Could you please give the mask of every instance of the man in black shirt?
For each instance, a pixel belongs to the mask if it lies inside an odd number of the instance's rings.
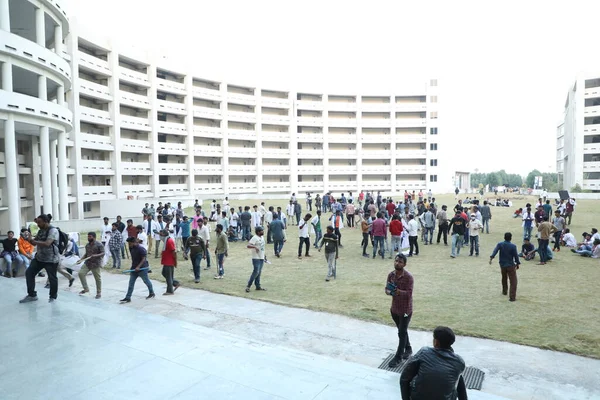
[[[250,210],[250,206],[245,206],[244,211],[240,213],[240,218],[242,230],[242,240],[250,241],[248,240],[250,240],[252,236],[251,231],[251,225],[252,215],[249,210]]]
[[[455,354],[451,346],[455,341],[455,336],[451,328],[439,326],[433,331],[433,347],[424,347],[408,360],[401,374],[400,383],[402,400],[439,399],[450,399],[467,400],[467,391],[462,374],[465,369],[465,362],[459,355]]]
[[[6,268],[4,275],[8,278],[12,277],[12,276],[16,277],[18,268],[18,264],[14,269],[12,265],[14,260],[21,265],[25,264],[24,260],[17,250],[17,240],[14,236],[14,231],[8,231],[7,234],[8,237],[1,242],[3,246],[3,250],[0,256],[2,258],[5,260]]]
[[[461,215],[461,209],[455,211],[455,216],[451,220],[449,224],[448,230],[452,232],[452,244],[451,257],[454,258],[459,255],[461,247],[463,246],[464,236],[466,229],[466,222]]]
[[[131,302],[131,298],[137,278],[140,276],[148,288],[149,294],[146,299],[154,298],[155,296],[152,284],[148,277],[148,269],[149,267],[147,259],[147,252],[145,248],[139,245],[139,243],[137,239],[133,237],[128,237],[126,241],[130,251],[132,264],[131,270],[135,270],[130,273],[130,277],[127,294],[124,299],[120,300],[121,303],[127,303]]]

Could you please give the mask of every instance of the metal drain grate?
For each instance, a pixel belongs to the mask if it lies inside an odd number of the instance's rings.
[[[474,367],[466,367],[463,376],[467,389],[481,390],[485,374],[482,370]],[[404,366],[405,362],[403,362],[395,368],[389,368],[388,365],[395,355],[396,354],[391,354],[382,362],[378,368],[380,369],[397,373],[401,373]]]

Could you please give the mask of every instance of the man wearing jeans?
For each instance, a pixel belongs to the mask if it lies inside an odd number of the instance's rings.
[[[251,239],[252,234],[251,236],[252,219],[252,215],[250,212],[250,208],[249,206],[245,206],[244,210],[245,211],[240,214],[240,218],[242,230],[242,240],[246,241]]]
[[[118,223],[112,223],[112,229],[110,237],[108,241],[108,245],[111,255],[113,262],[113,268],[120,269],[121,267],[121,251],[123,243],[122,235],[119,229]]]
[[[255,230],[255,234],[248,243],[247,248],[252,250],[252,257],[253,271],[247,284],[245,291],[250,292],[251,285],[255,283],[256,290],[267,290],[261,286],[260,280],[263,264],[266,259],[265,254],[265,241],[263,237],[264,233],[263,227],[257,227]]]
[[[274,250],[274,255],[278,258],[280,258],[281,252],[285,238],[285,225],[279,217],[284,215],[277,213],[273,213],[272,218],[270,224],[270,232],[273,240]]]
[[[391,235],[391,239],[390,258],[392,257],[392,253],[401,251],[401,246],[403,226],[399,216],[395,214],[392,217],[392,219],[389,225],[389,230]]]
[[[463,246],[463,240],[466,230],[466,220],[462,216],[461,210],[457,209],[454,217],[450,222],[448,230],[452,229],[452,242],[451,257],[454,258],[459,255],[461,247]]]
[[[562,233],[566,225],[566,222],[564,218],[560,215],[560,211],[556,210],[555,212],[555,216],[552,220],[552,224],[557,228],[556,232],[554,232],[554,241],[555,239],[553,250],[558,251],[560,251],[560,241]]]
[[[192,236],[186,241],[185,252],[190,254],[193,270],[194,275],[195,283],[200,283],[200,271],[201,263],[202,259],[206,259],[206,254],[207,250],[203,239],[198,236],[198,230],[194,229],[192,231]]]
[[[476,214],[471,214],[470,217],[469,227],[470,245],[470,251],[469,256],[473,256],[474,251],[477,258],[479,255],[479,230],[484,228],[481,223],[476,217]]]
[[[408,332],[408,328],[412,315],[413,309],[412,298],[414,282],[413,276],[409,272],[404,269],[407,263],[407,259],[404,254],[398,253],[395,258],[394,265],[394,270],[388,274],[385,290],[386,295],[392,296],[391,310],[391,315],[397,327],[398,331],[399,344],[395,355],[388,365],[391,368],[395,368],[404,360],[408,359],[412,353]]]
[[[519,269],[520,262],[516,246],[511,243],[512,235],[510,232],[504,233],[504,241],[497,244],[492,254],[491,253],[489,264],[491,265],[492,261],[498,252],[500,252],[499,261],[502,278],[502,294],[506,296],[509,291],[509,301],[516,301],[517,281],[517,275],[516,270]],[[510,282],[510,292],[508,288],[507,278]]]
[[[527,207],[526,212],[523,213],[523,218],[522,216],[523,222],[523,238],[531,238],[531,233],[533,225],[534,219],[534,215],[531,211],[531,207]]]
[[[323,236],[322,231],[321,223],[320,219],[321,215],[321,209],[317,208],[315,217],[312,218],[311,223],[312,226],[315,232],[315,238],[314,247],[318,249],[318,244]]]
[[[178,281],[174,279],[174,270],[177,266],[177,256],[176,247],[174,239],[169,236],[169,232],[165,229],[160,231],[160,235],[166,238],[165,241],[165,245],[161,255],[161,264],[163,265],[162,274],[166,281],[167,287],[166,292],[162,295],[173,295],[174,293],[180,285]]]
[[[128,237],[126,241],[131,255],[132,265],[131,269],[135,270],[130,273],[130,278],[128,286],[128,290],[124,299],[120,300],[120,303],[128,303],[130,302],[137,279],[139,276],[148,288],[149,294],[145,299],[150,299],[155,297],[152,284],[148,276],[148,271],[149,265],[147,259],[147,251],[143,247],[139,246],[138,240],[133,237]]]
[[[298,255],[298,259],[302,259],[302,249],[304,243],[306,248],[305,257],[311,257],[309,254],[310,245],[309,228],[310,224],[309,222],[312,216],[309,212],[301,221],[300,219],[298,224],[299,232],[299,240]]]
[[[424,222],[425,232],[425,245],[429,244],[431,246],[434,234],[436,218],[432,208],[430,207],[425,213],[423,218]]]
[[[482,223],[485,230],[486,234],[489,234],[489,223],[492,217],[491,210],[490,206],[488,204],[487,200],[483,202],[483,206],[480,207],[480,211],[482,219]]]
[[[442,210],[437,213],[438,227],[437,241],[438,245],[443,234],[444,243],[446,247],[448,244],[447,240],[448,228],[449,220],[447,214],[447,206],[443,204]]]
[[[372,223],[373,241],[373,249],[372,258],[374,259],[376,258],[378,247],[379,249],[379,253],[383,259],[385,255],[384,250],[384,243],[387,229],[385,220],[383,218],[383,213],[378,211],[377,215],[377,219]]]
[[[224,258],[228,256],[228,244],[227,235],[223,231],[223,225],[217,223],[215,233],[216,231],[216,243],[215,254],[217,259],[218,267],[218,274],[213,278],[218,279],[223,279],[224,273]]]
[[[409,220],[407,226],[410,250],[408,256],[410,257],[414,255],[418,256],[419,252],[418,241],[418,234],[419,224],[414,218],[414,214],[409,214],[408,218]],[[414,248],[414,253],[412,252]]]
[[[548,259],[548,251],[549,239],[551,235],[558,231],[557,227],[548,221],[549,220],[548,216],[544,216],[542,223],[538,225],[538,231],[540,235],[538,250],[540,257],[540,262],[536,265],[545,265]]]

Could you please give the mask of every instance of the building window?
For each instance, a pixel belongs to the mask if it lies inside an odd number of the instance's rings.
[[[430,102],[433,103],[437,103],[437,96],[430,96]]]
[[[433,135],[437,135],[438,133],[438,129],[437,127],[434,127],[430,128],[430,134]]]
[[[83,202],[83,211],[86,212],[91,212],[92,210],[92,203],[90,202]]]
[[[430,182],[437,182],[437,175],[430,175]]]
[[[438,160],[436,159],[431,159],[430,162],[430,166],[435,167],[437,167],[438,163]]]
[[[159,184],[164,185],[169,183],[169,176],[167,175],[160,175],[159,178]]]
[[[430,82],[430,86],[435,87],[436,87],[438,83],[437,80],[438,79],[431,79]]]
[[[430,146],[430,150],[434,151],[438,150],[438,148],[437,143],[431,143]]]
[[[430,118],[432,119],[436,119],[438,118],[438,114],[437,111],[434,111],[430,112]]]
[[[158,158],[158,162],[161,163],[168,163],[168,155],[159,155]]]

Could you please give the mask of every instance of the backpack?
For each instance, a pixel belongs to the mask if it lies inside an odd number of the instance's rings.
[[[63,254],[67,248],[69,240],[69,238],[68,234],[60,230],[60,228],[56,227],[54,227],[58,230],[59,238],[57,246],[59,253],[59,254]]]

